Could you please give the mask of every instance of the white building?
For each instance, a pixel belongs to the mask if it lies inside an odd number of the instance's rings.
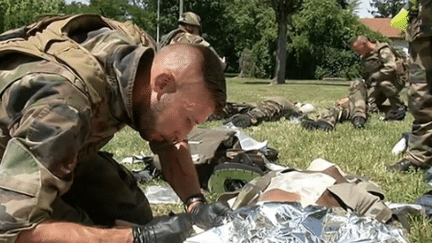
[[[388,37],[392,42],[390,43],[394,48],[399,49],[399,48],[403,50],[408,54],[408,42],[406,41],[404,32],[396,28],[391,26],[391,18],[361,18],[360,21],[372,30],[380,33]]]

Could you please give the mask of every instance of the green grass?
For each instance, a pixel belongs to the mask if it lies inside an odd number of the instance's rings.
[[[413,118],[410,114],[402,122],[386,122],[379,120],[379,116],[375,114],[370,117],[365,128],[361,130],[354,130],[350,122],[338,124],[335,131],[329,132],[304,130],[299,125],[286,120],[264,123],[256,127],[247,128],[243,131],[259,141],[268,140],[269,146],[277,149],[280,153],[278,164],[301,168],[306,168],[314,158],[322,158],[340,166],[343,171],[364,176],[378,183],[385,190],[388,202],[412,203],[424,193],[429,190],[429,186],[422,180],[424,172],[390,173],[385,170],[385,165],[399,160],[402,156],[395,156],[391,154],[391,149],[400,138],[401,133],[411,129]],[[333,105],[334,101],[347,95],[350,82],[298,81],[289,81],[282,85],[273,85],[267,80],[227,78],[228,101],[254,103],[272,96],[283,96],[289,99],[312,104],[319,110]],[[115,158],[120,159],[132,155],[142,153],[152,155],[146,142],[141,140],[136,132],[131,129],[127,128],[117,134],[104,149],[115,154]],[[410,242],[432,242],[432,225],[427,219],[420,215],[410,216],[411,226]],[[178,212],[182,210],[181,206],[171,205],[153,206],[155,216],[171,211]],[[203,127],[217,127],[222,125],[222,121],[215,121],[201,125]],[[406,101],[406,88],[401,95]],[[215,199],[217,195],[208,195],[211,200]]]

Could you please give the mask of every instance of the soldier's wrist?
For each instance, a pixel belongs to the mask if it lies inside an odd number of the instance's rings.
[[[206,203],[206,200],[203,194],[196,194],[194,195],[193,195],[186,200],[184,204],[185,208],[185,211],[189,213],[192,212],[195,207],[199,204]]]

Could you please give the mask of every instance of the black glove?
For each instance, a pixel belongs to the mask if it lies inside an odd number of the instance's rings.
[[[252,122],[250,117],[248,115],[244,114],[235,114],[226,121],[223,123],[226,124],[230,122],[235,126],[241,128],[245,128],[251,126]]]
[[[193,225],[191,215],[184,213],[178,215],[170,216],[166,216],[154,219],[150,223],[143,226],[133,226],[132,229],[134,243],[181,243],[188,237],[192,234],[193,230],[192,225]]]
[[[381,75],[379,71],[377,72],[376,72],[370,75],[366,82],[369,86],[369,87],[376,86],[377,81],[380,79],[382,74]]]
[[[192,217],[192,221],[199,227],[203,229],[208,229],[212,227],[216,227],[222,225],[224,217],[232,210],[226,202],[215,202],[217,203],[210,204],[200,203],[195,206],[190,213]]]

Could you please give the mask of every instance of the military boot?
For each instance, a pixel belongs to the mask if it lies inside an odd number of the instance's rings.
[[[357,116],[352,119],[352,121],[353,127],[357,129],[358,128],[364,128],[366,121],[367,120],[363,117],[362,117]]]
[[[252,125],[252,120],[250,116],[246,114],[235,114],[224,122],[224,124],[226,124],[230,122],[235,126],[241,128],[246,128]]]
[[[387,171],[392,172],[399,171],[401,172],[408,171],[411,169],[417,170],[422,169],[428,169],[428,167],[426,166],[421,166],[416,164],[412,162],[408,159],[405,158],[401,160],[400,161],[390,165],[386,165],[386,167]]]
[[[384,121],[399,121],[404,119],[406,115],[407,111],[407,106],[403,105],[397,105],[397,106],[390,109],[385,115]]]
[[[330,131],[334,129],[334,127],[328,123],[324,121],[319,121],[321,120],[315,121],[308,118],[306,118],[301,121],[301,126],[306,129],[311,130],[315,130],[317,129],[326,131]]]

